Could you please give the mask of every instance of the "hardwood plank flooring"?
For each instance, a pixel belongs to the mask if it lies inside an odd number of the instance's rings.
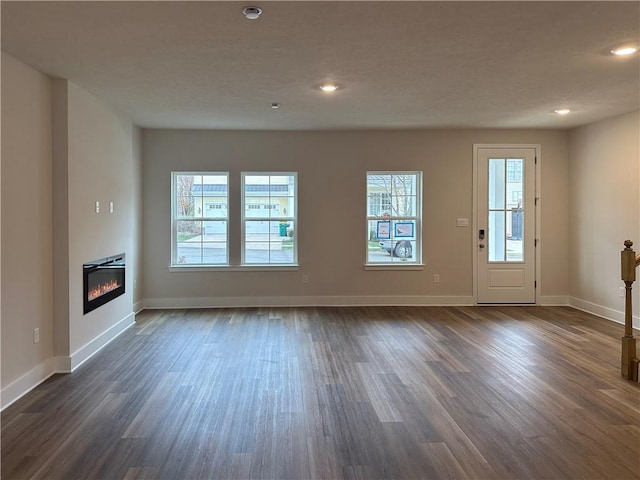
[[[136,324],[72,374],[52,377],[2,413],[2,479],[337,479],[640,479],[640,386],[620,378],[620,341],[624,327],[566,307],[361,307],[357,308],[249,308],[198,310],[145,311],[137,316]]]

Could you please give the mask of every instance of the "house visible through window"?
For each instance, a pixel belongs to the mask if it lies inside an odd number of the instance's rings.
[[[370,216],[378,216],[390,211],[391,209],[391,196],[389,193],[371,192],[369,196],[368,212]]]
[[[213,265],[228,264],[228,173],[209,173],[173,172],[172,180],[172,265]]]
[[[506,164],[507,182],[518,183],[522,183],[523,173],[523,161],[516,159],[509,159]]]
[[[242,173],[242,208],[243,216],[242,221],[243,233],[242,263],[246,265],[291,265],[297,263],[297,239],[296,235],[297,215],[297,173]]]
[[[422,176],[421,172],[367,172],[367,264],[391,264],[395,265],[406,264],[415,264],[421,262],[421,201]]]

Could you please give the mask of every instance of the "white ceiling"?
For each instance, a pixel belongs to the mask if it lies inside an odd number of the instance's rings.
[[[145,127],[235,129],[319,129],[495,127],[569,128],[640,108],[640,54],[622,58],[609,54],[612,46],[640,42],[640,2],[628,2],[361,2],[256,1],[230,2],[1,2],[2,50],[52,76],[69,79],[130,116],[137,125]],[[246,20],[240,10],[246,5],[260,5],[265,12],[257,21]],[[324,81],[335,81],[342,87],[331,96],[316,88]],[[561,118],[552,112],[558,107],[570,107],[575,113]],[[279,110],[270,109],[272,101],[282,104]]]

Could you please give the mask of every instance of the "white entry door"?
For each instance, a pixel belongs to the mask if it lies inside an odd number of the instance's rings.
[[[537,148],[474,146],[474,157],[476,214],[474,220],[475,276],[474,285],[477,304],[506,303],[528,304],[536,302],[536,164]]]

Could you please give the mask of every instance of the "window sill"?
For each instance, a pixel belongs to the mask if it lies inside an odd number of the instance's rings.
[[[369,270],[376,271],[374,270],[389,271],[420,271],[424,270],[425,265],[423,264],[411,263],[413,264],[365,264],[363,268],[365,270]]]
[[[271,272],[280,271],[295,271],[299,270],[299,264],[292,264],[290,265],[232,265],[234,266],[226,265],[168,265],[169,272],[248,272],[267,271]]]

